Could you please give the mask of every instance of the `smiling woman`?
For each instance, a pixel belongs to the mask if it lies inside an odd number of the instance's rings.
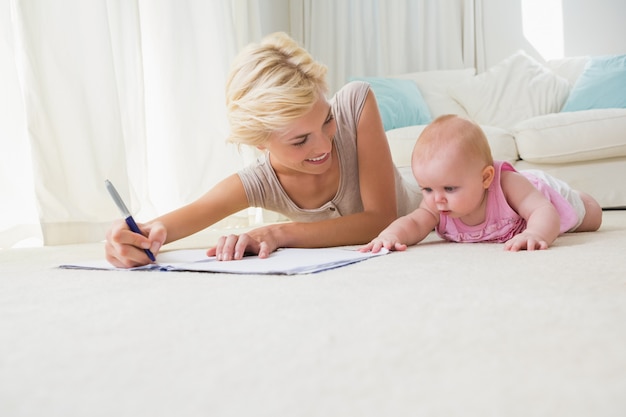
[[[116,266],[127,267],[149,263],[144,250],[149,249],[156,254],[163,245],[204,229],[225,217],[248,207],[258,207],[281,213],[292,221],[263,226],[240,235],[223,236],[207,253],[219,260],[241,259],[245,253],[254,253],[263,258],[280,247],[322,247],[357,244],[367,242],[399,215],[405,214],[418,205],[420,195],[416,184],[407,184],[393,164],[374,94],[367,83],[358,81],[347,84],[329,100],[326,96],[326,67],[312,58],[309,53],[284,33],[275,33],[244,49],[233,63],[227,85],[227,104],[231,143],[259,148],[263,153],[257,162],[227,177],[194,202],[140,226],[146,237],[132,233],[124,222],[116,222],[107,234],[106,254],[109,261]]]

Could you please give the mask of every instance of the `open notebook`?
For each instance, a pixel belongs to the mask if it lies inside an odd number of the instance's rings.
[[[61,265],[58,267],[68,269],[151,271],[188,271],[245,274],[261,274],[288,275],[313,273],[344,266],[388,253],[388,251],[384,249],[377,253],[368,252],[364,253],[354,249],[334,247],[335,248],[313,248],[309,249],[293,248],[280,249],[274,252],[267,258],[261,259],[256,256],[247,256],[241,260],[220,262],[213,257],[207,257],[204,249],[166,251],[158,254],[156,263],[129,269],[116,268],[103,259],[72,264]]]

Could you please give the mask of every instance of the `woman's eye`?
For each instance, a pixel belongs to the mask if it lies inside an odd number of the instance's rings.
[[[324,123],[327,124],[333,121],[334,119],[334,117],[331,113]]]
[[[302,141],[295,143],[292,145],[298,147],[302,146],[307,142],[308,138],[309,137],[305,137]]]

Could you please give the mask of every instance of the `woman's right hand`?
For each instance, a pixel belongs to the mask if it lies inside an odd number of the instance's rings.
[[[155,257],[165,241],[167,234],[165,226],[159,222],[155,222],[148,224],[138,224],[141,231],[148,236],[138,234],[131,231],[124,220],[121,219],[114,222],[106,234],[105,253],[107,261],[117,268],[130,268],[145,265],[152,262],[144,250],[149,248]]]

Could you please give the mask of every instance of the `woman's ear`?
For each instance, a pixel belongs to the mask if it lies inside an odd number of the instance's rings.
[[[483,181],[483,185],[484,189],[488,189],[491,184],[494,178],[495,174],[495,169],[493,165],[489,165],[484,168],[482,173]]]

